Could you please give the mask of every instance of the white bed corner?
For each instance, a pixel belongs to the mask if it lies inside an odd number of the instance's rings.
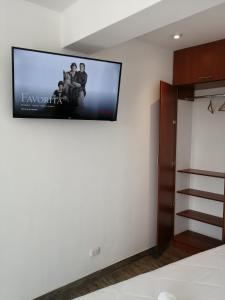
[[[146,299],[157,300],[159,293],[165,291],[169,292],[175,295],[178,300],[225,300],[225,245],[201,253],[187,258],[171,264],[151,272],[146,273],[133,278],[97,291],[75,299],[78,300],[148,300]]]

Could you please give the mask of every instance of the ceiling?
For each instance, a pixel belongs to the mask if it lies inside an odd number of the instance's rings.
[[[196,1],[174,0],[160,0],[158,3],[147,8],[138,13],[134,14],[115,23],[105,25],[92,33],[92,23],[95,21],[90,22],[88,34],[82,38],[76,40],[73,35],[70,43],[63,45],[63,47],[69,47],[76,50],[87,53],[92,53],[105,48],[119,44],[131,39],[136,38],[147,43],[158,45],[172,50],[176,50],[225,38],[225,0],[200,0]],[[71,6],[75,3],[83,0],[24,0],[47,8],[65,14],[64,10],[71,7],[71,11],[77,9]],[[172,36],[176,33],[182,33],[183,37],[179,40],[174,40]]]
[[[137,38],[145,42],[158,45],[162,47],[167,48],[174,50],[182,49],[183,48],[205,43],[225,38],[225,3],[220,5],[179,21],[160,28],[149,33],[143,35]],[[174,40],[172,36],[176,33],[184,34],[180,40]]]
[[[26,0],[26,1],[37,4],[44,7],[60,12],[61,12],[79,0]]]

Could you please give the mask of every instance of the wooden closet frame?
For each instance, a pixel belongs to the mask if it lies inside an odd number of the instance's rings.
[[[158,203],[157,244],[159,250],[163,249],[172,242],[175,246],[183,249],[193,254],[212,248],[225,243],[225,173],[221,173],[212,171],[187,169],[185,170],[178,170],[178,172],[183,173],[187,176],[195,175],[213,177],[219,180],[223,179],[224,183],[224,195],[192,189],[188,187],[180,191],[175,190],[176,167],[175,165],[176,159],[177,109],[178,99],[185,100],[194,98],[194,94],[195,84],[175,85],[171,85],[161,81],[160,84],[160,102],[159,129],[160,133],[159,138],[158,174]],[[222,229],[222,239],[218,240],[195,232],[187,231],[174,236],[175,202],[175,192],[195,197],[199,197],[207,199],[211,201],[218,201],[223,203],[223,218],[218,217],[191,210],[182,211],[177,213],[178,216],[193,219],[205,223],[221,227]],[[208,83],[199,82],[207,87],[211,88],[221,86],[225,87],[224,80],[218,81],[213,81],[212,78],[208,78]],[[225,43],[220,41],[219,44],[225,45]],[[210,43],[210,47],[213,47],[213,43]],[[218,46],[218,41],[214,43]],[[225,65],[224,67],[224,75],[225,73]]]

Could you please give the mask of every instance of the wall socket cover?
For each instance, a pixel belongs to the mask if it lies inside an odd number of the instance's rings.
[[[95,248],[94,248],[89,251],[89,256],[92,257],[96,256],[100,254],[101,250],[100,246],[99,246]]]

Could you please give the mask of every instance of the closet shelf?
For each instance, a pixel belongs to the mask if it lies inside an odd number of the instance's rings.
[[[224,243],[220,240],[191,231],[187,230],[174,236],[173,243],[174,245],[187,251],[191,253],[192,254],[207,250],[214,248],[223,244]]]
[[[208,192],[195,189],[183,189],[185,190],[180,190],[176,192],[182,194],[196,197],[203,198],[220,202],[224,203],[224,195],[215,193]]]
[[[181,169],[183,170],[178,170],[178,172],[182,173],[198,175],[206,176],[210,177],[221,178],[225,178],[225,173],[209,171],[202,170],[196,169]]]
[[[215,216],[200,212],[192,210],[187,210],[177,213],[177,215],[183,217],[191,219],[205,223],[220,227],[223,227],[223,218]]]

